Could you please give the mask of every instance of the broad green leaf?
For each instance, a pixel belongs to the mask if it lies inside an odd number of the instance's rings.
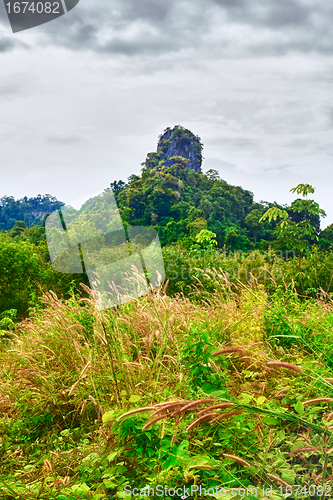
[[[279,217],[283,218],[281,219],[286,219],[288,218],[288,214],[286,211],[282,210],[277,207],[272,207],[268,209],[260,219],[259,222],[260,223],[268,218],[268,219],[270,223],[272,219],[275,220]]]
[[[241,402],[247,404],[252,400],[253,396],[253,395],[245,393],[242,393],[240,394]]]
[[[281,476],[283,480],[291,484],[294,484],[296,477],[296,473],[292,470],[281,470]]]
[[[124,498],[129,498],[129,496],[128,492],[124,491],[120,491],[116,492],[116,497],[119,498],[123,499]]]
[[[264,419],[264,423],[268,425],[277,425],[279,422],[279,420],[274,417],[270,416]]]
[[[307,442],[299,440],[300,441],[296,441],[293,445],[290,450],[293,451],[298,449],[301,448],[309,446],[309,444]]]
[[[142,396],[135,395],[131,395],[130,399],[129,397],[129,402],[131,403],[135,403],[139,401],[140,401],[141,397]]]
[[[225,488],[221,487],[222,488],[218,489],[217,493],[214,493],[214,497],[211,498],[215,498],[217,500],[223,500],[221,499],[227,500],[236,499],[238,495],[234,495],[229,492]]]
[[[218,398],[221,397],[225,397],[226,395],[226,391],[224,390],[216,390],[218,391],[209,392],[209,396]]]
[[[266,397],[264,396],[260,396],[256,399],[256,403],[259,405],[263,404],[266,399]]]
[[[102,420],[104,424],[111,422],[114,418],[114,411],[110,411],[106,413],[102,416]]]
[[[107,456],[107,460],[110,462],[118,455],[119,451],[114,451]]]
[[[179,456],[182,456],[186,454],[189,448],[189,442],[185,440],[180,443],[180,444],[177,448],[176,454]]]
[[[282,429],[277,432],[278,437],[282,440],[285,439],[285,431]]]
[[[323,410],[323,408],[318,406],[314,406],[314,407],[310,409],[309,413],[310,415],[313,414],[317,413]]]
[[[290,188],[290,192],[300,194],[304,197],[308,195],[309,193],[313,194],[315,190],[312,185],[308,184],[302,184],[300,183],[295,187],[291,189]]]
[[[82,483],[82,484],[72,486],[72,490],[76,492],[78,494],[84,494],[89,492],[90,490],[90,489],[86,483]]]
[[[93,465],[99,461],[100,460],[100,456],[97,453],[93,452],[82,459],[82,463],[85,464],[89,464]]]
[[[32,471],[35,467],[34,465],[27,465],[22,468],[27,471]]]
[[[304,413],[304,407],[301,401],[298,401],[294,406],[295,409],[298,414],[303,415]]]
[[[104,479],[103,483],[106,488],[115,488],[117,485],[119,483],[115,481],[117,480],[108,479]],[[104,497],[105,499],[105,496]]]

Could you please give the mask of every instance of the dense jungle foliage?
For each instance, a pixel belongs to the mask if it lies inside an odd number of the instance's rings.
[[[216,171],[210,171],[204,174],[186,168],[186,161],[177,158],[175,163],[169,167],[143,167],[142,176],[131,176],[126,184],[121,181],[114,181],[104,193],[114,192],[124,225],[151,226],[158,232],[165,262],[166,278],[170,280],[168,293],[183,291],[186,296],[193,281],[201,274],[195,268],[217,268],[227,269],[239,279],[247,279],[252,268],[261,268],[259,280],[263,280],[270,266],[275,262],[279,263],[279,269],[287,281],[297,272],[296,263],[300,242],[279,232],[280,223],[278,218],[260,220],[267,210],[277,210],[287,215],[291,230],[304,222],[304,207],[301,203],[310,202],[307,220],[313,231],[304,237],[302,255],[308,253],[306,272],[301,281],[301,291],[310,293],[322,286],[328,293],[333,290],[331,275],[331,246],[333,242],[333,230],[332,225],[320,232],[320,212],[311,212],[312,201],[298,198],[288,207],[266,202],[254,203],[252,193],[240,187],[230,185],[219,177]],[[22,221],[17,221],[10,230],[0,232],[0,312],[15,308],[20,319],[27,316],[29,308],[38,306],[38,296],[51,289],[59,296],[69,298],[72,288],[77,288],[81,282],[89,284],[86,274],[63,274],[53,268],[50,261],[43,224],[29,227]],[[44,210],[52,208],[45,200],[52,200],[53,208],[62,207],[62,203],[48,196],[39,198],[45,201]],[[206,232],[209,236],[206,242],[198,243],[197,236]],[[90,210],[92,201],[87,200],[82,210]]]
[[[12,229],[17,221],[23,222],[25,226],[29,227],[41,224],[45,216],[62,207],[65,204],[48,194],[42,196],[40,194],[35,197],[29,198],[25,196],[23,199],[16,200],[11,196],[5,196],[0,199],[0,230],[8,230]]]

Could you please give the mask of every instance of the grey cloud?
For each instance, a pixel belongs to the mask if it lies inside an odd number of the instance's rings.
[[[98,33],[98,28],[90,23],[84,23],[80,20],[71,25],[68,21],[67,24],[68,24],[66,33],[61,33],[57,34],[55,38],[58,45],[65,46],[70,49],[79,51],[86,50],[93,50],[97,51],[99,46],[96,37]]]
[[[291,33],[291,36],[284,36],[279,39],[272,37],[271,43],[265,43],[255,42],[250,46],[248,48],[248,53],[257,56],[282,56],[292,52],[307,54],[315,52],[329,56],[333,54],[333,34],[326,38],[317,37],[316,34],[310,34],[305,32],[303,33],[298,33],[298,37]]]
[[[210,139],[209,144],[212,145],[220,145],[221,147],[230,146],[237,148],[248,147],[252,147],[257,145],[257,142],[247,137],[243,136],[230,137],[224,136],[220,136],[222,137],[211,139],[213,138]]]
[[[163,1],[149,0],[140,0],[140,3],[136,0],[127,0],[127,2],[123,2],[124,8],[125,17],[128,19],[140,19],[138,18],[148,19],[154,22],[162,22],[166,20],[171,10],[174,0],[168,0],[168,2]]]
[[[38,79],[35,77],[25,72],[17,72],[10,75],[6,75],[1,78],[0,83],[0,100],[9,100],[21,98],[25,98],[29,96],[36,95],[38,92],[37,86],[38,84]]]
[[[209,0],[216,6],[225,12],[228,22],[245,28],[249,28],[254,30],[250,41],[244,44],[242,55],[250,54],[258,56],[277,55],[283,55],[291,52],[306,53],[315,52],[330,56],[333,52],[333,35],[331,24],[333,13],[333,4],[319,0],[258,0],[250,2],[243,0]],[[233,52],[233,57],[238,56]]]
[[[29,45],[17,39],[12,33],[4,4],[0,1],[0,29],[4,31],[8,31],[8,36],[3,36],[0,32],[0,53],[10,52],[16,48],[23,48],[28,49]]]
[[[101,46],[96,48],[96,51],[103,53],[110,53],[130,56],[140,54],[155,54],[163,52],[171,52],[181,50],[179,46],[175,40],[170,40],[166,37],[162,36],[156,36],[144,33],[141,37],[140,42],[136,44],[131,41],[122,39],[121,37],[116,37],[111,41]]]
[[[229,19],[246,24],[254,24],[268,27],[279,28],[287,26],[304,25],[309,23],[312,14],[326,10],[319,6],[316,0],[312,1],[312,6],[306,6],[299,0],[257,0],[253,2],[242,0],[210,0],[217,5],[227,11]]]
[[[234,170],[238,167],[233,163],[227,162],[217,158],[216,158],[211,157],[206,159],[203,165],[205,168],[205,172],[209,169],[220,169],[224,172],[231,170]]]
[[[47,141],[58,145],[75,145],[83,141],[82,140],[80,137],[72,136],[68,136],[70,137],[47,137]]]
[[[23,43],[20,41],[6,37],[1,38],[0,36],[0,53],[8,52],[20,47],[21,48],[29,48],[28,44]]]
[[[248,2],[244,0],[212,0],[213,2],[221,7],[233,9],[245,9],[247,6]]]
[[[6,8],[3,2],[1,2],[0,5],[0,23],[7,24],[7,22],[9,27],[8,17],[6,12]]]
[[[0,84],[0,95],[2,99],[7,99],[20,94],[20,90],[17,86],[13,85],[11,85],[4,83],[6,84]]]
[[[331,128],[333,128],[333,107],[332,109],[331,107],[327,109],[326,114],[328,123],[328,127]]]
[[[306,53],[314,51],[324,54],[333,54],[333,36],[331,25],[333,6],[320,0],[180,0],[114,0],[107,2],[103,0],[85,0],[70,12],[53,22],[52,33],[49,27],[35,31],[37,36],[43,38],[43,43],[60,46],[75,51],[87,51],[118,56],[127,56],[148,55],[157,56],[187,49],[198,49],[210,52],[210,47],[223,48],[223,57],[237,57],[237,51],[241,57],[256,55],[280,55],[292,51]],[[231,44],[226,31],[234,26],[240,34],[241,44]],[[0,41],[0,51],[14,48],[5,41],[2,50]],[[216,16],[221,16],[221,28],[216,27]],[[0,20],[3,19],[3,9],[0,9]]]
[[[273,2],[272,7],[267,20],[269,25],[278,27],[283,26],[293,25],[306,24],[310,21],[311,11],[307,9],[298,2],[290,0],[279,0],[279,2]]]
[[[176,51],[199,44],[202,34],[208,31],[210,21],[205,12],[202,0],[195,0],[190,3],[186,0],[164,2],[160,0],[143,0],[139,2],[135,0],[116,0],[106,6],[105,2],[97,0],[93,3],[81,4],[69,14],[57,19],[58,29],[50,35],[41,31],[40,35],[45,37],[47,43],[65,47],[71,50],[91,51],[101,53],[130,56],[138,54],[150,54],[155,55]]]
[[[2,38],[1,40],[0,38],[0,52],[6,52],[12,50],[16,44],[15,43],[13,40],[10,40],[6,38]]]

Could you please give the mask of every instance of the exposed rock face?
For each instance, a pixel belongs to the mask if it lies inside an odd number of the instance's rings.
[[[148,153],[147,158],[144,164],[147,168],[152,168],[165,166],[169,167],[176,163],[185,163],[186,167],[197,172],[201,172],[202,156],[202,150],[203,146],[199,137],[194,135],[191,131],[180,126],[176,126],[172,129],[168,127],[159,138],[159,140],[156,153]]]

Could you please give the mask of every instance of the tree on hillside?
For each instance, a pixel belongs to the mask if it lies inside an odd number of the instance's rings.
[[[253,203],[253,194],[237,186],[230,185],[225,181],[220,179],[213,173],[208,176],[188,169],[184,160],[178,157],[177,162],[169,167],[163,166],[143,168],[141,177],[136,176],[131,178],[125,188],[120,191],[117,197],[118,206],[122,216],[129,224],[142,225],[150,225],[158,230],[161,242],[163,245],[182,240],[186,240],[190,235],[199,231],[207,225],[207,229],[215,233],[220,246],[224,245],[225,233],[226,229],[231,226],[238,227],[241,234],[245,229],[245,217],[249,212]],[[193,229],[197,219],[200,219],[200,227]],[[242,240],[243,247],[247,244]],[[232,240],[237,244],[238,240]]]
[[[115,195],[117,195],[126,187],[126,183],[121,180],[117,181],[112,181],[114,182],[110,183],[110,187]]]
[[[35,197],[30,198],[26,197],[16,200],[11,196],[5,196],[0,199],[0,230],[8,230],[12,229],[17,221],[23,221],[28,228],[34,225],[42,224],[43,218],[46,215],[62,207],[65,204],[48,194],[42,196],[40,194]]]
[[[27,228],[27,226],[25,222],[23,221],[16,221],[14,226],[10,231],[10,236],[14,237],[22,234]]]
[[[245,218],[245,222],[246,224],[250,229],[253,235],[254,240],[254,244],[256,244],[257,238],[262,226],[260,222],[260,220],[263,214],[261,213],[263,212],[258,209],[253,209]]]
[[[275,233],[279,241],[283,244],[288,245],[289,249],[295,249],[298,254],[298,274],[300,277],[301,269],[301,261],[302,257],[307,251],[312,240],[318,241],[318,234],[317,220],[320,216],[325,217],[327,213],[313,200],[308,198],[308,194],[313,194],[315,190],[311,184],[299,184],[289,191],[293,193],[301,194],[303,198],[294,201],[289,209],[294,213],[298,214],[296,223],[289,214],[288,210],[275,207],[269,208],[261,218],[260,221],[281,219],[276,228]]]
[[[291,205],[287,209],[288,214],[291,220],[297,223],[299,223],[305,219],[303,218],[307,218],[316,231],[316,235],[318,236],[320,231],[320,214],[310,212],[304,210],[303,206],[304,200],[298,198],[291,203]]]
[[[333,224],[329,224],[324,230],[320,232],[319,237],[319,246],[324,249],[327,250],[333,247]]]

